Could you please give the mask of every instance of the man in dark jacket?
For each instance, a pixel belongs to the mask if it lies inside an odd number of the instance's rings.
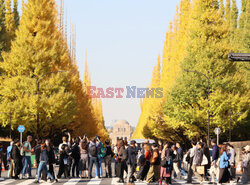
[[[215,184],[216,182],[216,174],[218,174],[219,166],[218,167],[217,163],[219,156],[219,148],[216,143],[216,139],[212,139],[211,144],[213,149],[212,152],[212,156],[211,167],[209,172],[210,172],[211,179],[211,183]]]
[[[105,168],[106,174],[106,178],[112,178],[112,170],[111,165],[113,153],[111,148],[109,139],[108,138],[105,142],[106,147],[105,148],[105,154],[104,158]]]
[[[129,145],[127,152],[128,150],[128,160],[127,158],[128,171],[127,182],[129,182],[133,183],[136,179],[134,176],[134,174],[136,171],[136,166],[137,164],[136,157],[138,153],[138,152],[137,148],[135,144],[136,144],[136,141],[132,140],[131,143],[130,147]]]
[[[72,177],[75,177],[75,170],[76,172],[76,177],[79,177],[79,168],[80,154],[80,150],[79,145],[80,141],[79,138],[75,138],[74,143],[72,146],[72,156],[73,160],[72,171]]]
[[[21,145],[20,146],[20,141],[18,139],[14,141],[14,144],[12,150],[12,155],[14,162],[15,166],[14,164],[15,168],[14,166],[15,170],[14,168],[15,173],[15,177],[13,178],[18,179],[18,175],[21,173],[23,166],[22,161],[22,157],[20,153],[20,149]]]

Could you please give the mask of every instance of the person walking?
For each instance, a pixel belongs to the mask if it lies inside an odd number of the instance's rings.
[[[89,162],[88,147],[89,143],[87,138],[85,135],[84,138],[81,140],[80,145],[80,156],[79,169],[81,172],[81,178],[87,177],[85,178],[89,177],[88,171],[89,169]],[[85,175],[86,173],[86,177]]]
[[[172,150],[171,150],[168,142],[165,142],[164,145],[164,147],[161,154],[161,167],[160,176],[159,185],[162,185],[163,180],[165,180],[165,185],[167,185],[172,184],[172,180],[171,176],[173,167],[173,161],[174,155]]]
[[[110,144],[110,140],[108,139],[106,139],[105,142],[105,154],[104,158],[105,168],[106,174],[106,178],[112,178],[112,169],[111,165],[113,154]]]
[[[68,164],[67,153],[65,150],[66,146],[68,149],[69,145],[69,144],[66,136],[63,136],[62,138],[62,142],[63,143],[59,144],[58,150],[59,148],[59,156],[60,154],[59,161],[59,169],[57,177],[58,179],[61,178],[61,177],[64,172],[65,177],[68,177],[68,170],[66,174],[66,169]]]
[[[24,178],[26,173],[27,171],[28,173],[28,179],[31,179],[32,178],[31,169],[32,169],[31,158],[32,152],[34,152],[34,148],[33,150],[31,144],[32,140],[32,136],[30,135],[27,136],[27,141],[24,142],[22,150],[23,150],[22,153],[24,157],[23,158],[23,165],[22,174],[21,178]]]
[[[203,177],[205,181],[209,181],[208,176],[209,176],[208,171],[210,169],[211,165],[211,158],[209,149],[207,145],[208,144],[204,142],[203,145],[203,150],[204,156],[205,156],[207,160],[207,164],[204,165],[204,171],[205,169],[204,174],[204,176]]]
[[[242,159],[242,177],[241,181],[243,184],[247,184],[250,180],[250,146],[248,145],[245,147],[244,147]]]
[[[3,159],[3,146],[1,142],[0,143],[0,163],[1,167],[0,172],[0,178],[1,176],[2,167]]]
[[[196,149],[196,143],[195,141],[191,141],[192,148],[190,148],[187,154],[186,160],[188,163],[188,174],[187,183],[192,183],[193,169],[192,170],[193,161]]]
[[[14,172],[15,174],[14,179],[18,179],[18,176],[21,172],[23,167],[22,158],[21,154],[20,153],[21,143],[20,145],[20,140],[16,139],[14,142],[14,144],[12,150],[12,157],[14,161]]]
[[[72,168],[72,177],[75,177],[75,171],[76,173],[76,177],[79,177],[79,169],[80,153],[80,149],[79,145],[80,141],[78,137],[74,139],[74,142],[72,146],[72,163],[73,161]]]
[[[224,145],[221,147],[220,154],[220,165],[219,176],[218,183],[220,184],[225,183],[229,183],[230,179],[230,174],[228,169],[229,167],[229,160],[227,152],[227,148],[226,145]]]
[[[156,143],[154,143],[152,147],[153,153],[150,160],[150,168],[147,175],[146,180],[147,183],[156,182],[158,182],[160,178],[160,156],[158,147]]]
[[[185,176],[188,174],[185,172],[186,171],[182,169],[183,157],[183,148],[181,146],[180,142],[177,142],[176,144],[177,152],[179,155],[178,167],[181,173],[181,175]]]
[[[181,158],[180,153],[177,152],[177,149],[175,145],[174,144],[171,148],[174,154],[173,162],[173,166],[174,172],[175,172],[177,176],[176,178],[180,180],[182,178],[181,173],[179,166],[180,158]]]
[[[200,181],[201,182],[203,181],[203,177],[200,175],[203,174],[204,176],[205,170],[204,166],[201,165],[203,158],[203,153],[204,155],[203,148],[203,144],[200,142],[198,142],[196,148],[194,155],[192,167],[193,173]],[[201,171],[198,171],[198,168],[201,168]]]
[[[126,157],[126,152],[124,144],[124,141],[122,140],[120,140],[118,144],[118,156],[117,161],[118,159],[117,170],[117,175],[119,178],[118,183],[124,183],[124,173],[126,166],[126,161],[127,155]]]
[[[36,176],[37,178],[37,174],[40,161],[41,147],[41,143],[43,142],[39,139],[38,138],[36,146],[34,148],[35,158],[37,166],[36,172]]]
[[[234,148],[231,144],[227,143],[226,146],[227,146],[229,161],[229,166],[230,178],[231,180],[235,179],[236,175],[235,159],[236,154]]]
[[[216,179],[218,179],[219,169],[218,163],[219,153],[219,148],[216,143],[216,139],[212,139],[211,141],[212,149],[212,158],[210,170],[211,182],[212,184],[216,184]]]
[[[131,183],[135,183],[133,182],[136,181],[136,177],[135,179],[134,174],[136,171],[136,167],[137,163],[136,158],[138,153],[136,145],[136,141],[134,140],[133,139],[130,143],[130,145],[127,150],[128,156],[127,163],[128,169],[127,182]]]
[[[63,144],[61,147],[60,152],[60,156],[59,171],[57,177],[59,180],[61,177],[63,173],[65,178],[69,178],[68,168],[69,164],[69,160],[68,160],[70,155],[71,155],[69,146],[67,145],[69,144]]]
[[[95,164],[95,172],[97,178],[98,175],[98,170],[100,175],[98,176],[102,177],[103,173],[102,172],[102,163],[104,155],[105,154],[102,154],[104,148],[103,144],[100,140],[100,137],[98,136],[96,137],[97,151],[97,160],[99,165],[97,167]]]
[[[53,176],[52,175],[48,170],[47,168],[47,164],[48,160],[49,160],[48,155],[47,147],[45,143],[41,144],[41,150],[40,161],[38,169],[37,177],[37,181],[36,179],[35,183],[39,183],[40,175],[41,177],[41,173],[44,169],[46,175],[48,175],[50,179],[50,182],[53,182],[54,180]]]
[[[46,139],[45,142],[47,150],[48,160],[47,162],[49,166],[49,171],[51,175],[52,173],[53,178],[57,181],[57,176],[55,174],[55,170],[54,166],[55,162],[55,155],[54,148],[52,144],[50,139]]]
[[[13,143],[15,142],[11,141],[10,144],[11,145],[7,147],[7,155],[8,169],[8,176],[9,178],[13,178],[15,176],[14,173],[14,162],[12,156],[11,152],[12,154]]]
[[[97,169],[99,169],[98,155],[97,149],[98,143],[96,141],[96,136],[94,139],[93,137],[91,141],[90,141],[88,150],[89,152],[89,159],[90,163],[89,170],[89,179],[93,178],[92,177],[92,170],[94,163]],[[97,174],[96,178],[100,179],[100,172],[101,171],[97,170]]]

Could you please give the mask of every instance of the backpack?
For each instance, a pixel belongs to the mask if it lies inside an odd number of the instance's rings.
[[[161,162],[161,166],[164,167],[168,167],[172,166],[173,160],[171,159],[173,158],[169,156],[167,157],[163,160]]]
[[[91,156],[96,157],[97,155],[97,149],[95,145],[91,145],[93,146],[90,146],[89,151]]]
[[[138,162],[140,166],[141,164],[141,166],[145,164],[146,160],[145,161],[145,157],[146,156],[142,155],[140,156]]]
[[[100,152],[100,156],[101,158],[105,157],[107,150],[107,148],[106,148],[102,145]]]

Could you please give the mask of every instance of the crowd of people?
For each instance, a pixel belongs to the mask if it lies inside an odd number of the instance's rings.
[[[185,157],[183,149],[180,143],[171,144],[168,142],[159,141],[151,145],[147,139],[142,145],[137,144],[135,140],[131,140],[129,144],[126,140],[118,140],[116,145],[112,145],[109,138],[102,142],[100,137],[97,136],[90,139],[85,135],[81,137],[72,138],[68,132],[68,136],[63,137],[57,153],[50,139],[40,139],[36,140],[36,145],[32,148],[32,136],[28,136],[26,141],[22,143],[17,139],[13,141],[7,149],[7,157],[9,169],[8,176],[15,179],[31,178],[35,178],[38,184],[41,177],[44,181],[48,178],[51,182],[57,181],[63,176],[67,178],[77,177],[89,179],[94,178],[112,178],[114,173],[119,179],[117,183],[133,183],[136,181],[142,181],[148,183],[156,182],[160,185],[165,184],[172,184],[172,179],[184,180],[188,183],[192,183],[193,175],[202,183],[204,181],[214,184],[228,183],[233,180],[245,183],[249,182],[250,164],[250,149],[249,145],[243,148],[240,166],[242,171],[242,176],[240,180],[236,175],[236,166],[235,159],[236,153],[233,146],[229,144],[217,146],[215,139],[211,140],[212,151],[211,153],[209,147],[205,142],[199,141],[200,142],[191,141],[192,147],[187,151]],[[32,177],[31,168],[32,170],[31,157],[33,153],[37,164],[36,177]],[[184,162],[188,164],[187,172],[182,167]],[[2,148],[0,143],[0,160],[2,160]],[[95,177],[92,177],[94,164],[95,166]],[[55,164],[59,164],[59,170],[56,171]]]

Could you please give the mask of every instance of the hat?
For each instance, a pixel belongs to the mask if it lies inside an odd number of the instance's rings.
[[[247,151],[250,151],[250,145],[248,145],[243,148]]]
[[[135,144],[137,142],[135,140],[131,140],[130,143],[131,144]]]

